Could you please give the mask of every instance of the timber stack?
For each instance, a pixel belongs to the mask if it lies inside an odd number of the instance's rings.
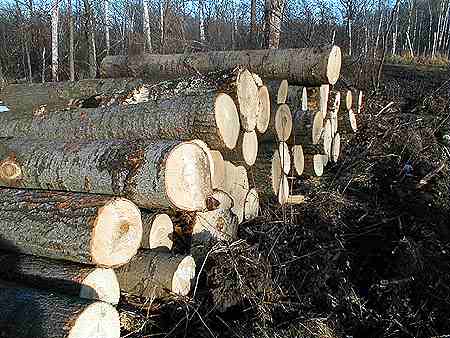
[[[8,310],[0,314],[0,327],[14,337],[49,337],[55,329],[60,337],[120,336],[119,316],[115,308],[121,292],[150,299],[189,295],[192,288],[199,265],[206,256],[204,249],[210,241],[236,239],[239,225],[258,217],[261,202],[275,199],[280,205],[301,203],[304,197],[291,194],[289,179],[300,179],[305,176],[321,176],[327,163],[338,162],[342,137],[356,132],[356,116],[362,112],[363,94],[335,92],[332,87],[339,78],[341,62],[339,46],[317,48],[196,53],[191,55],[106,56],[102,64],[103,79],[64,83],[9,85],[0,93],[0,98],[9,110],[0,114],[0,274],[1,278],[0,301]],[[20,318],[26,316],[22,303],[25,295],[29,306],[37,306],[34,321],[44,323],[37,333],[20,321],[9,322],[11,317]],[[179,250],[180,237],[187,246],[187,250]]]

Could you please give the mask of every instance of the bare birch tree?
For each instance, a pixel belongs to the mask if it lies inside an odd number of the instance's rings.
[[[58,53],[58,34],[59,12],[59,0],[54,0],[52,8],[52,26],[51,24],[52,30],[52,66],[52,81],[56,82],[57,80],[58,82],[58,70],[59,66]]]
[[[149,14],[149,10],[148,6],[149,6],[148,0],[143,0],[143,21],[145,40],[145,50],[152,54],[153,51],[151,38],[150,21]]]

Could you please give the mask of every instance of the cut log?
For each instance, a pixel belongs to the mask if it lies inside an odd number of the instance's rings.
[[[28,190],[0,188],[0,236],[3,249],[17,251],[22,253],[51,258],[109,267],[124,264],[135,254],[141,242],[142,234],[141,214],[136,206],[127,199],[83,194],[69,194],[61,192]]]
[[[304,159],[303,150],[301,145],[294,145],[292,149],[293,164],[295,172],[296,175],[300,176],[303,174],[304,166]]]
[[[253,78],[255,83],[258,87],[259,88],[263,86],[264,85],[263,81],[259,75],[254,73],[252,73]]]
[[[282,80],[279,86],[277,93],[277,104],[281,105],[286,103],[286,101],[288,93],[288,86],[289,88],[288,81],[286,80]]]
[[[293,129],[291,138],[289,140],[289,144],[302,144],[303,147],[310,144],[317,144],[319,143],[323,125],[322,113],[319,111],[305,111],[299,110],[294,113],[293,118]]]
[[[288,175],[291,170],[291,157],[288,145],[284,142],[280,142],[278,147],[279,157],[280,155],[281,166],[285,174]]]
[[[345,106],[347,110],[351,110],[353,107],[353,94],[351,90],[349,90],[346,92],[345,101]]]
[[[357,130],[357,124],[356,117],[353,111],[351,110],[348,111],[344,113],[340,113],[338,116],[338,121],[339,129],[340,133],[347,134],[352,134],[356,132]]]
[[[1,90],[0,97],[12,113],[20,115],[24,113],[56,111],[79,107],[97,107],[100,105],[107,105],[114,101],[121,102],[133,95],[133,91],[143,85],[142,80],[126,78],[124,79],[91,79],[81,80],[77,82],[67,82],[36,84],[10,84]]]
[[[262,134],[265,133],[269,125],[271,117],[271,100],[269,92],[266,86],[261,86],[258,90],[259,103],[258,110],[256,128],[258,132]]]
[[[299,205],[304,203],[305,201],[305,196],[303,195],[289,195],[287,199],[286,204],[293,205]]]
[[[149,54],[130,56],[108,56],[103,59],[101,66],[101,77],[142,77],[150,79],[157,78],[176,78],[181,76],[227,70],[242,65],[250,69],[264,78],[276,80],[286,80],[290,83],[311,86],[318,86],[325,83],[334,84],[338,80],[341,66],[341,52],[338,46],[329,46],[299,49],[278,49],[231,51],[217,51],[202,53],[166,55]]]
[[[304,169],[303,173],[308,176],[319,176],[319,177],[323,175],[323,156],[318,154],[315,155],[311,154],[304,154]]]
[[[163,251],[170,251],[173,246],[173,238],[174,226],[172,221],[169,215],[158,211],[153,212],[147,211],[142,211],[142,219],[143,233],[141,245],[142,248],[151,249],[155,249]]]
[[[244,206],[244,219],[247,221],[257,218],[258,216],[260,206],[259,203],[259,195],[256,189],[252,188],[253,189],[250,189],[247,195]]]
[[[287,175],[283,174],[281,181],[280,179],[280,184],[278,192],[278,203],[279,201],[280,205],[284,205],[286,204],[288,200],[290,188],[289,190],[289,184],[288,180]]]
[[[159,140],[163,139],[174,140],[183,140],[200,139],[206,142],[211,149],[219,150],[224,149],[233,149],[236,145],[240,129],[239,115],[233,100],[230,96],[222,93],[218,95],[214,92],[202,92],[197,95],[179,95],[166,100],[148,102],[136,105],[120,106],[92,109],[78,109],[65,112],[55,112],[50,114],[19,116],[11,112],[0,115],[0,137],[22,137],[40,139],[78,140],[136,139]]]
[[[314,111],[321,111],[322,113],[321,93],[321,87],[308,87],[307,89],[306,87],[307,97],[307,110]]]
[[[207,242],[211,240],[222,240],[231,241],[237,238],[238,224],[238,217],[229,209],[216,209],[216,210],[205,212],[196,212],[192,233],[192,239],[193,245],[197,245],[202,242]]]
[[[108,269],[89,266],[63,261],[41,258],[29,255],[0,253],[0,274],[4,280],[23,283],[32,287],[45,289],[56,290],[62,293],[82,298],[102,301],[116,305],[119,301],[120,294],[120,290],[116,275],[112,269]]]
[[[212,150],[211,153],[212,158],[214,163],[214,172],[212,176],[212,185],[213,189],[223,189],[225,184],[225,165],[223,157],[220,151],[216,151]]]
[[[281,182],[283,177],[283,171],[279,151],[275,151],[273,157],[272,156],[271,169],[271,177],[272,187],[273,193],[277,196],[278,196]]]
[[[338,160],[340,155],[340,135],[338,132],[334,137],[333,139],[332,146],[331,158],[335,163],[339,161]]]
[[[118,311],[111,305],[107,303],[78,298],[51,292],[23,287],[2,282],[0,286],[0,304],[2,304],[2,311],[0,311],[0,325],[2,337],[27,338],[48,338],[52,337],[71,338],[102,337],[120,338],[120,323]]]
[[[301,108],[303,111],[307,111],[308,109],[308,95],[306,87],[303,87],[302,92],[302,103]]]
[[[233,201],[233,206],[231,210],[238,218],[239,225],[243,221],[244,217],[244,206],[246,197],[249,190],[249,184],[247,170],[242,166],[235,166],[231,163],[225,160],[225,178],[226,178],[224,191],[229,194]]]
[[[330,156],[328,155],[321,155],[322,157],[323,167],[325,168],[328,164],[330,160]]]
[[[365,99],[363,91],[360,90],[358,94],[358,100],[357,113],[360,114],[364,111],[365,107],[364,105],[365,103],[364,99]]]
[[[255,82],[253,78],[252,73],[247,70],[243,70],[245,71],[240,72],[237,79],[237,95],[240,119],[242,128],[246,131],[249,132],[253,131],[256,127],[258,108],[259,110],[259,102],[258,87]]]
[[[127,293],[141,297],[147,297],[151,299],[162,298],[171,294],[186,296],[190,291],[194,281],[196,267],[194,259],[190,256],[181,256],[168,253],[158,252],[145,250],[141,250],[129,263],[117,269],[116,272],[121,289]]]
[[[326,118],[329,107],[329,96],[330,88],[328,84],[326,84],[320,86],[320,111],[321,109],[323,119],[325,119]]]
[[[8,186],[35,189],[45,189],[115,195],[127,197],[141,207],[148,208],[173,208],[192,211],[207,209],[208,198],[212,193],[210,170],[208,157],[201,147],[191,142],[167,141],[146,141],[138,142],[113,140],[107,141],[77,142],[14,139],[3,141],[0,145],[0,183]],[[12,173],[10,169],[14,164],[21,170]]]
[[[291,135],[293,126],[292,115],[288,105],[284,104],[278,107],[276,113],[272,114],[270,123],[268,128],[265,134],[261,136],[261,141],[286,141]]]
[[[340,95],[341,95],[339,91],[329,91],[328,95],[327,108],[327,112],[329,115],[329,119],[337,118],[337,115],[340,109],[341,100]]]
[[[218,210],[219,209],[230,209],[233,207],[234,203],[232,198],[229,194],[224,191],[220,190],[216,189],[218,190],[214,190],[212,197],[219,202]]]
[[[321,137],[323,141],[323,146],[325,155],[329,155],[327,156],[331,157],[332,144],[333,140],[332,129],[331,121],[332,120],[328,119],[325,122],[324,127],[322,131],[322,135]]]
[[[243,164],[247,166],[253,166],[257,157],[258,151],[258,140],[257,133],[254,131],[250,132],[245,132],[240,134],[237,144],[236,148],[233,150],[223,151],[222,154],[225,159],[231,161],[236,164]]]

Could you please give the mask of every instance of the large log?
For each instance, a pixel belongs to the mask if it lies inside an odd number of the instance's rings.
[[[141,245],[142,248],[157,250],[168,251],[172,250],[173,244],[173,238],[174,226],[172,221],[169,215],[158,211],[150,212],[152,211],[142,211],[142,219],[143,233]]]
[[[226,240],[230,241],[237,238],[238,224],[238,217],[229,209],[224,209],[220,208],[215,210],[206,212],[197,212],[193,218],[192,235],[192,241],[195,246],[202,242],[207,242],[212,239],[217,240]]]
[[[267,141],[271,142],[276,141],[286,141],[291,135],[293,128],[293,119],[290,108],[287,104],[283,104],[276,107],[271,106],[274,111],[271,115],[268,127],[266,131],[260,138],[263,141]]]
[[[120,105],[90,109],[78,109],[41,115],[36,114],[20,116],[12,112],[0,114],[0,137],[21,137],[47,139],[72,140],[138,139],[158,140],[163,139],[176,139],[181,140],[202,139],[214,150],[233,149],[236,145],[240,129],[239,115],[233,100],[229,95],[212,92],[201,92],[196,95],[178,95],[168,99],[152,101],[135,105]]]
[[[190,292],[195,275],[195,271],[196,265],[193,258],[189,256],[180,256],[167,253],[144,250],[141,250],[129,263],[117,269],[116,272],[121,289],[131,294],[142,297],[148,297],[151,299],[164,297],[171,293],[178,295],[185,296]]]
[[[29,255],[13,254],[0,252],[0,274],[4,280],[23,283],[32,287],[53,290],[66,294],[83,298],[103,301],[115,305],[119,302],[120,290],[116,275],[114,270],[78,264],[64,261],[41,258]]]
[[[266,79],[281,80],[286,80],[290,83],[309,86],[318,86],[325,83],[334,84],[338,80],[341,66],[341,52],[338,46],[319,47],[298,49],[277,49],[233,51],[217,51],[202,53],[166,55],[149,54],[130,56],[106,56],[101,63],[101,77],[121,77],[166,78],[172,78],[199,73],[206,73],[231,69],[237,66],[244,66]]]
[[[240,134],[236,147],[232,150],[228,150],[222,151],[223,158],[237,164],[242,164],[246,166],[253,166],[256,160],[258,152],[258,140],[257,133],[254,131],[250,132],[244,132]]]
[[[0,93],[0,98],[13,113],[30,113],[42,110],[47,112],[67,109],[77,107],[96,107],[102,104],[106,104],[113,100],[125,100],[131,96],[134,90],[138,89],[142,84],[142,80],[125,78],[126,79],[89,79],[76,82],[67,82],[36,84],[11,84],[2,89]]]
[[[292,134],[289,140],[288,140],[290,144],[300,144],[304,147],[307,145],[313,144],[314,145],[319,143],[321,134],[323,126],[323,119],[321,111],[309,111],[297,110],[293,115],[292,119],[293,121],[293,127]]]
[[[131,202],[122,198],[82,194],[69,194],[61,192],[28,190],[0,188],[0,239],[2,249],[17,251],[22,253],[51,258],[109,267],[124,264],[130,260],[136,253],[141,241],[142,233],[141,215],[138,208]]]
[[[78,338],[97,337],[120,338],[120,323],[118,311],[111,305],[107,303],[78,298],[41,290],[26,288],[1,282],[0,287],[0,302],[2,309],[0,313],[0,337],[21,338]]]
[[[115,140],[84,142],[72,142],[37,140],[13,139],[0,141],[0,185],[14,187],[58,190],[113,195],[127,197],[141,207],[148,208],[175,208],[194,211],[207,209],[207,202],[212,192],[209,159],[200,146],[191,142],[167,141],[145,141],[139,142]]]
[[[258,90],[259,103],[258,110],[257,118],[256,129],[259,133],[265,133],[269,125],[271,117],[271,98],[267,86],[261,86]]]

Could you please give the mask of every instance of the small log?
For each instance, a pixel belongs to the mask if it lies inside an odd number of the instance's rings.
[[[173,246],[173,239],[174,225],[169,215],[158,211],[152,212],[146,211],[142,211],[142,217],[143,235],[142,237],[141,248],[150,249],[156,249],[164,251],[170,251]]]
[[[344,113],[340,113],[338,116],[338,121],[339,129],[340,133],[345,134],[352,134],[356,132],[357,130],[357,124],[356,117],[353,111],[351,110],[348,111]]]
[[[258,87],[255,82],[253,78],[252,73],[247,70],[243,70],[245,71],[240,72],[237,79],[237,87],[236,91],[239,110],[239,114],[242,128],[248,132],[254,131],[256,127],[257,118],[257,114],[259,106],[259,102]]]
[[[136,206],[126,199],[103,196],[46,191],[27,190],[0,188],[0,236],[3,249],[28,254],[50,258],[109,267],[124,264],[135,254],[141,242],[142,234],[141,214]]]
[[[295,111],[302,108],[303,96],[303,89],[306,87],[300,86],[295,86],[289,85],[288,87],[288,91],[286,101],[285,103],[290,107],[291,111]]]
[[[195,271],[196,265],[194,259],[190,256],[181,256],[168,253],[142,250],[127,264],[115,270],[122,290],[133,295],[141,297],[147,297],[151,299],[160,298],[173,294],[185,296],[190,292],[195,275]]]
[[[291,156],[290,151],[288,145],[284,142],[280,142],[278,147],[278,151],[281,163],[281,166],[285,174],[288,175],[291,170]]]
[[[341,52],[338,46],[319,47],[298,49],[277,49],[230,51],[216,51],[201,53],[165,55],[148,54],[131,56],[106,56],[101,63],[101,77],[113,78],[130,76],[148,78],[176,78],[181,76],[227,70],[242,65],[250,69],[264,78],[275,80],[286,80],[295,85],[318,86],[325,83],[334,84],[338,80],[341,66]]]
[[[323,167],[325,168],[328,164],[330,160],[330,156],[328,155],[321,155],[322,157]]]
[[[358,94],[358,98],[357,103],[358,101],[357,109],[357,113],[358,115],[365,111],[365,97],[363,91],[360,90]]]
[[[272,114],[268,129],[264,135],[262,135],[260,139],[263,141],[271,141],[269,142],[277,141],[281,141],[285,142],[291,135],[293,127],[292,115],[288,105],[284,104],[277,107],[276,113]]]
[[[212,185],[213,189],[223,189],[225,185],[225,165],[223,157],[220,151],[216,151],[212,150],[211,153],[212,158],[214,163],[214,171],[211,178],[212,178]]]
[[[45,189],[125,196],[143,208],[173,208],[192,211],[207,209],[208,198],[212,193],[209,159],[200,146],[191,142],[167,141],[145,141],[139,142],[112,140],[87,142],[13,139],[3,141],[0,145],[0,182],[6,186],[34,189]],[[17,166],[16,172],[11,171],[12,166]]]
[[[345,106],[347,110],[351,110],[353,107],[353,94],[351,90],[349,90],[346,92],[345,99]]]
[[[238,224],[238,217],[229,209],[222,209],[220,208],[215,210],[206,212],[196,212],[192,232],[192,239],[193,245],[197,245],[202,242],[207,242],[213,239],[216,240],[225,240],[230,241],[237,238]]]
[[[115,338],[120,338],[120,323],[118,311],[111,305],[107,303],[78,298],[47,291],[27,288],[2,282],[0,286],[0,304],[2,304],[2,311],[0,311],[0,325],[2,337],[27,338],[49,338],[53,337],[70,338],[102,337]]]
[[[283,80],[279,81],[271,80],[273,81],[269,81],[266,85],[267,86],[274,105],[279,105],[288,103],[287,102],[287,100],[289,88],[289,84],[287,80]]]
[[[218,190],[214,190],[214,192],[212,196],[215,200],[219,202],[218,210],[219,209],[229,209],[233,208],[234,204],[234,202],[232,198],[229,194],[224,191],[220,190],[216,189]]]
[[[200,92],[196,95],[178,95],[166,100],[154,100],[136,105],[104,107],[93,109],[78,109],[41,115],[36,114],[21,116],[11,112],[0,115],[0,137],[18,137],[55,140],[97,140],[118,139],[139,140],[137,139],[156,140],[166,139],[171,140],[183,140],[200,139],[206,142],[214,150],[233,149],[236,145],[240,130],[239,113],[233,100],[229,95],[222,93],[218,94],[214,92]]]
[[[319,177],[323,175],[323,156],[319,154],[304,154],[304,169],[303,173],[308,176],[319,176]]]
[[[85,108],[92,107],[97,107],[101,105],[107,105],[112,102],[121,102],[133,95],[133,91],[141,87],[144,81],[137,79],[126,78],[124,79],[89,79],[72,82],[45,83],[41,84],[36,83],[16,84],[11,84],[2,89],[0,96],[4,103],[12,113],[19,115],[41,111],[49,112],[81,107]]]
[[[322,134],[323,122],[322,113],[319,111],[307,111],[297,110],[293,115],[293,128],[292,135],[289,140],[289,144],[302,144],[303,147],[310,144],[318,144],[320,140],[321,132]]]
[[[279,204],[283,206],[284,205],[287,203],[290,193],[289,184],[287,176],[283,173],[282,177],[280,181],[280,184],[278,192],[278,200]]]
[[[271,169],[271,177],[272,187],[273,193],[277,196],[279,195],[280,187],[282,179],[284,174],[280,156],[279,151],[275,151],[273,157],[272,156]]]
[[[250,132],[245,132],[240,134],[237,144],[236,148],[232,150],[228,150],[222,151],[222,154],[225,159],[237,164],[243,164],[247,166],[253,166],[256,160],[258,152],[258,140],[257,133],[254,131]]]
[[[0,253],[0,274],[4,280],[23,283],[32,287],[45,289],[56,290],[62,293],[69,295],[87,299],[98,300],[117,305],[119,301],[120,294],[120,290],[116,275],[114,270],[83,265],[64,261],[60,261],[27,255]]]
[[[248,221],[254,219],[258,217],[259,210],[260,208],[259,199],[259,195],[256,189],[252,188],[253,189],[250,189],[247,195],[244,206],[244,220]]]
[[[248,177],[252,187],[253,187],[258,191],[259,199],[268,199],[275,195],[274,191],[278,191],[279,178],[274,177],[281,176],[282,171],[279,153],[277,149],[279,143],[261,143],[257,159],[253,167],[248,172]],[[274,179],[278,180],[276,184],[274,183]]]
[[[331,158],[335,163],[339,161],[338,160],[340,155],[340,134],[338,133],[334,136],[332,144]]]
[[[305,196],[303,195],[289,195],[287,199],[286,204],[293,205],[299,205],[304,203],[305,201]]]
[[[304,158],[303,149],[301,145],[294,145],[292,148],[293,168],[294,166],[295,174],[299,176],[303,175],[304,165]]]
[[[249,183],[247,171],[244,166],[234,166],[230,161],[225,161],[225,187],[224,191],[229,194],[233,201],[233,206],[231,210],[238,218],[239,225],[243,221],[244,217],[244,206],[246,197],[249,190]]]
[[[261,86],[258,90],[259,103],[258,110],[256,126],[256,130],[263,135],[266,131],[269,125],[271,117],[271,100],[269,92],[266,86]]]

